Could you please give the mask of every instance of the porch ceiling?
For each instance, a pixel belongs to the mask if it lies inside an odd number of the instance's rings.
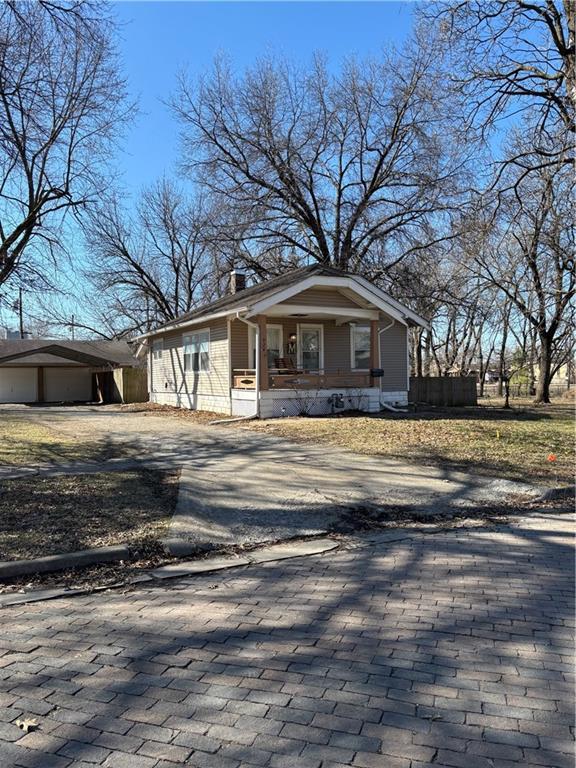
[[[353,320],[377,320],[380,312],[376,309],[357,308],[349,307],[317,306],[290,304],[279,304],[271,307],[266,311],[266,317],[278,317],[293,318],[298,320],[313,319],[334,319],[341,323]]]

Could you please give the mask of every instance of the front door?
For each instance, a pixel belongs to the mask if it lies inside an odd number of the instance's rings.
[[[299,330],[300,339],[299,344],[299,367],[306,371],[317,372],[323,370],[323,327],[320,325],[300,325]]]

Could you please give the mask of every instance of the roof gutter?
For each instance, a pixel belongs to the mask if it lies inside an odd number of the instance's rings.
[[[260,329],[259,325],[245,318],[240,316],[240,309],[236,313],[236,319],[255,329],[255,347],[256,351],[255,358],[255,409],[254,413],[246,416],[235,417],[226,419],[221,419],[210,422],[210,424],[223,424],[251,420],[260,417],[260,356],[259,352],[260,346]]]

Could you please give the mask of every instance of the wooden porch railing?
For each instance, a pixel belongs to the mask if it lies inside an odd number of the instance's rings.
[[[359,388],[371,386],[371,378],[369,372],[362,372],[340,369],[332,371],[315,372],[303,370],[284,371],[280,370],[276,372],[273,370],[269,372],[269,389],[322,389],[345,388]],[[254,369],[236,369],[233,373],[233,386],[237,389],[256,389],[256,373]]]
[[[256,389],[256,369],[234,369],[233,374],[233,388],[238,389],[247,389],[251,390]]]

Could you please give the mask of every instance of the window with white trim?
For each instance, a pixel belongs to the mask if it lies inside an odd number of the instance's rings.
[[[267,325],[267,350],[268,368],[272,369],[276,368],[278,359],[283,357],[283,329],[281,325]],[[249,364],[254,370],[256,367],[256,331],[254,327],[249,327],[248,331],[249,345]]]
[[[209,370],[209,351],[210,335],[208,330],[190,334],[183,337],[184,357],[184,372],[200,372]]]
[[[267,339],[268,361],[268,368],[276,368],[278,365],[278,359],[283,357],[282,326],[272,325],[267,325]]]
[[[366,370],[370,368],[371,332],[369,326],[355,325],[351,325],[351,354],[352,368]]]
[[[163,344],[163,340],[159,340],[152,343],[152,360],[162,360]]]

